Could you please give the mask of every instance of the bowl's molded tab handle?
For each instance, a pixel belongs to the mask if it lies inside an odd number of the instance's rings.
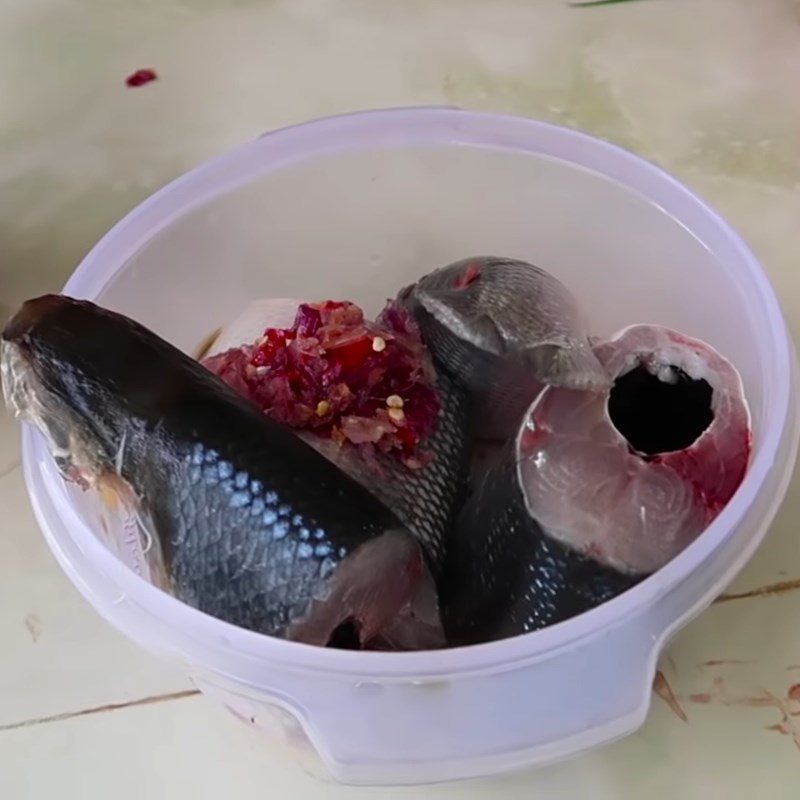
[[[657,637],[643,621],[624,625],[580,646],[498,673],[473,675],[438,681],[366,682],[345,687],[318,680],[299,687],[294,700],[308,735],[332,774],[342,782],[357,784],[405,784],[478,776],[525,767],[566,757],[634,731],[643,723],[649,705],[656,658]]]

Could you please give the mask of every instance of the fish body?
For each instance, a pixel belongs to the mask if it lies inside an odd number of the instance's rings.
[[[522,261],[497,257],[476,257],[457,262],[428,274],[400,293],[399,300],[411,309],[421,328],[423,337],[439,366],[467,391],[473,402],[477,433],[485,439],[504,439],[513,435],[524,412],[545,385],[600,391],[608,386],[608,378],[591,349],[576,302],[565,286],[546,271]]]
[[[68,473],[80,475],[84,484],[101,484],[110,473],[128,485],[152,528],[154,554],[171,589],[179,599],[209,614],[247,629],[325,646],[342,624],[353,625],[360,646],[428,647],[441,644],[435,597],[420,545],[396,516],[370,493],[282,425],[267,418],[205,368],[137,323],[87,302],[51,295],[27,302],[3,331],[3,385],[10,406],[44,432]]]
[[[642,577],[620,573],[576,552],[545,533],[526,507],[524,496],[518,482],[514,447],[512,442],[499,453],[460,515],[456,534],[450,539],[440,589],[443,622],[448,642],[454,646],[473,644],[505,638],[536,630],[562,621],[602,603],[634,585]]]
[[[441,597],[446,631],[450,642],[464,644],[531,631],[586,611],[618,594],[669,562],[700,535],[727,503],[745,475],[750,451],[749,415],[739,375],[729,362],[706,344],[661,326],[637,325],[594,347],[596,355],[615,382],[607,393],[547,387],[526,414],[518,434],[488,468],[462,512],[456,532],[450,539]]]
[[[431,457],[418,469],[410,469],[390,456],[380,454],[366,462],[356,450],[338,445],[313,433],[299,433],[304,440],[352,477],[389,507],[422,544],[434,575],[438,575],[445,553],[447,535],[466,492],[470,447],[468,398],[446,375],[436,381],[442,402],[437,425],[424,444]]]
[[[296,434],[353,478],[389,507],[422,544],[432,571],[436,575],[444,557],[444,539],[465,492],[470,443],[468,397],[447,374],[436,374],[431,363],[425,367],[438,394],[439,404],[436,422],[431,432],[420,445],[426,456],[425,462],[413,469],[390,453],[369,450],[367,454],[349,442],[336,441],[311,429],[295,429]],[[243,380],[238,360],[225,354],[257,341],[267,329],[290,330],[303,301],[267,298],[253,301],[233,320],[226,325],[211,346],[203,363],[245,397],[252,396],[249,381]],[[401,314],[401,310],[390,306],[382,316]],[[430,356],[424,351],[419,357],[427,360]]]

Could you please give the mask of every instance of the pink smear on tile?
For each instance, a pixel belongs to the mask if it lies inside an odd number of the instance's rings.
[[[152,69],[146,68],[144,69],[139,69],[127,77],[125,82],[128,87],[134,88],[139,87],[153,81],[158,79],[157,73]]]

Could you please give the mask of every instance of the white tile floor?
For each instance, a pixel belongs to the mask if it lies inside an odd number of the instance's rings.
[[[576,125],[624,144],[661,163],[714,202],[755,248],[777,288],[795,334],[800,333],[800,271],[796,266],[800,212],[800,93],[800,17],[795,0],[703,0],[652,0],[594,9],[571,10],[562,0],[454,0],[448,3],[405,0],[384,4],[350,0],[286,0],[267,3],[213,0],[2,0],[0,15],[0,317],[26,296],[58,288],[80,257],[111,224],[156,187],[202,159],[277,125],[356,107],[422,103],[449,103],[505,110]],[[535,773],[428,789],[359,790],[331,785],[315,760],[268,741],[192,692],[186,678],[136,649],[97,617],[58,569],[32,519],[18,467],[17,426],[0,414],[0,798],[131,798],[392,797],[741,798],[796,798],[800,784],[800,703],[791,688],[800,684],[800,591],[790,589],[800,578],[800,488],[797,478],[771,535],[729,592],[743,593],[774,586],[774,592],[719,603],[678,636],[660,666],[674,697],[672,706],[657,696],[645,727],[636,735],[583,758]],[[159,82],[135,91],[123,87],[125,74],[150,65],[161,73]]]

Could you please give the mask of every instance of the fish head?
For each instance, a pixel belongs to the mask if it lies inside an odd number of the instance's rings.
[[[104,330],[103,318],[89,312],[90,304],[58,295],[47,295],[25,302],[5,326],[0,339],[0,369],[6,404],[15,415],[38,428],[44,435],[60,469],[83,482],[107,472],[125,435],[124,423],[117,404],[112,401],[110,387],[116,383],[127,382],[125,353],[115,353],[109,330]]]
[[[416,307],[439,327],[436,340],[432,339],[434,353],[447,365],[446,346],[439,346],[438,342],[455,338],[490,356],[499,358],[508,365],[521,366],[542,383],[574,389],[600,391],[609,388],[610,378],[594,353],[586,334],[580,310],[573,296],[558,279],[534,265],[512,259],[496,257],[478,257],[460,261],[431,273],[419,280],[412,292]],[[484,363],[473,359],[474,365]]]

